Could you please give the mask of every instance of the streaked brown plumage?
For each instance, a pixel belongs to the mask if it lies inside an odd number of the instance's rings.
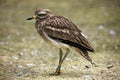
[[[35,16],[31,17],[33,18],[29,18],[26,20],[36,19],[36,23],[35,24],[37,31],[43,39],[49,43],[50,43],[59,48],[60,49],[60,53],[59,53],[60,55],[59,64],[57,68],[55,73],[51,74],[54,75],[59,75],[60,73],[60,71],[61,65],[64,60],[69,52],[69,48],[71,47],[75,49],[78,52],[85,58],[93,64],[95,65],[95,63],[93,63],[91,58],[88,55],[88,51],[93,52],[94,52],[94,50],[88,42],[86,38],[82,35],[82,31],[77,28],[76,25],[66,18],[61,16],[57,16],[52,13],[49,9],[42,9],[35,11]],[[63,55],[62,48],[66,48],[66,53],[64,57],[62,57]]]

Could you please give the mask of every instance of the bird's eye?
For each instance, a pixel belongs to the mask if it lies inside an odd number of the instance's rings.
[[[46,14],[39,14],[37,15],[41,17],[46,16]]]

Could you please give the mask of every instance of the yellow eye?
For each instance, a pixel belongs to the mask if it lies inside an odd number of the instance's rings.
[[[37,15],[41,17],[46,16],[46,14],[39,14]]]

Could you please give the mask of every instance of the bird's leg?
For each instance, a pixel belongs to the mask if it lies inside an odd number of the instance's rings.
[[[59,50],[59,63],[58,67],[57,67],[55,72],[50,74],[51,75],[59,75],[60,73],[61,64],[60,66],[63,54],[63,52],[60,48]]]
[[[60,56],[59,60],[59,64],[55,72],[55,73],[49,75],[60,75],[61,71],[60,73],[61,66],[63,62],[67,56],[69,52],[69,49],[67,49],[66,53],[62,59],[63,53],[61,49],[60,48],[59,56]]]
[[[67,48],[66,52],[63,58],[62,57],[57,68],[57,72],[59,76],[60,74],[60,72],[61,66],[63,62],[67,56],[70,50]]]
[[[70,51],[67,47],[66,53],[62,59],[61,63],[62,65],[62,63],[65,59]]]

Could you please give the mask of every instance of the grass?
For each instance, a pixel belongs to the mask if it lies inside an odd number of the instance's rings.
[[[27,1],[23,0],[18,1],[16,0],[1,0],[0,3],[0,79],[3,80],[14,80],[12,79],[19,80],[49,80],[59,79],[62,80],[74,80],[78,79],[85,80],[109,80],[113,79],[114,80],[118,80],[120,76],[119,74],[120,70],[119,65],[120,67],[120,27],[119,29],[120,23],[119,24],[120,19],[120,14],[119,16],[120,11],[119,0],[117,0],[111,1],[113,0],[106,1],[102,0],[98,1],[94,0],[69,0],[69,2],[64,0],[59,1],[55,0],[50,1],[46,0],[42,1],[36,0],[29,0],[29,4]],[[68,18],[74,22],[78,27],[80,29],[88,36],[88,39],[96,50],[94,54],[90,54],[90,55],[95,62],[100,66],[98,67],[92,67],[92,65],[73,50],[71,48],[71,52],[68,57],[65,61],[63,65],[62,70],[63,71],[61,76],[50,76],[48,75],[49,73],[54,71],[57,65],[58,61],[57,62],[58,56],[58,49],[49,45],[42,40],[42,39],[37,33],[34,26],[34,21],[29,22],[25,19],[33,15],[35,10],[39,8],[48,8],[52,10],[55,14],[64,16]],[[112,65],[113,67],[109,69],[108,70],[107,66]],[[91,68],[85,68],[86,65],[90,67]]]

